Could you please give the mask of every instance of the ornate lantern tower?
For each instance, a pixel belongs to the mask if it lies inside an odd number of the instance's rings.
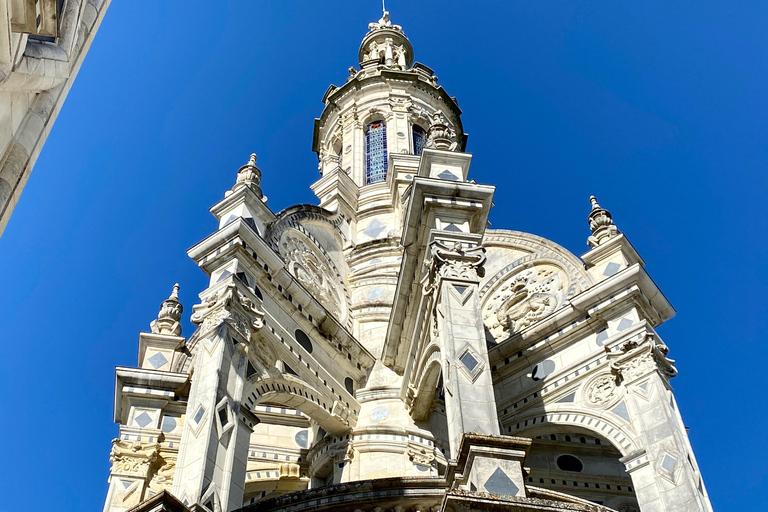
[[[445,511],[449,510],[598,511],[712,510],[668,382],[677,373],[655,328],[675,312],[645,271],[643,261],[603,208],[592,198],[590,249],[581,259],[551,241],[516,231],[487,229],[494,188],[467,180],[471,161],[457,103],[445,92],[430,69],[414,61],[412,44],[386,11],[362,39],[358,61],[344,85],[327,89],[322,115],[315,122],[313,145],[322,177],[312,186],[320,205],[295,205],[275,214],[267,207],[255,154],[238,172],[235,184],[211,210],[219,228],[187,252],[210,278],[190,319],[198,328],[188,339],[180,337],[181,308],[175,291],[164,303],[150,333],[140,334],[139,368],[117,368],[115,420],[120,424],[105,512],[164,510],[223,511]]]

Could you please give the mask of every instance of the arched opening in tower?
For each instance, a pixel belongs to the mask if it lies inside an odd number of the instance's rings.
[[[573,495],[612,508],[621,512],[640,512],[632,480],[620,459],[622,455],[607,439],[591,432],[573,427],[551,426],[542,428],[528,430],[517,434],[533,440],[525,465],[531,469],[527,479],[528,485]]]

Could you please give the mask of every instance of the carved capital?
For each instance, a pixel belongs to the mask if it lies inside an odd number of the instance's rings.
[[[621,381],[631,382],[656,370],[663,376],[668,379],[677,375],[677,371],[674,365],[674,360],[667,358],[669,349],[664,343],[657,339],[654,333],[647,332],[643,341],[630,340],[620,346],[618,353],[610,353],[608,356],[612,373]]]
[[[439,286],[439,282],[443,279],[456,279],[477,282],[484,274],[484,264],[486,260],[485,248],[481,246],[467,248],[460,242],[453,242],[447,245],[435,239],[430,245],[430,256],[422,283],[422,290],[424,295],[429,295]]]
[[[110,461],[112,464],[111,474],[116,474],[131,475],[146,478],[149,476],[150,468],[158,457],[159,443],[153,443],[143,444],[140,442],[131,442],[118,439],[114,439],[112,450],[110,454]]]
[[[201,332],[207,332],[214,329],[225,322],[233,328],[246,339],[250,341],[252,333],[262,328],[264,312],[257,308],[254,302],[237,290],[237,286],[231,282],[225,289],[206,298],[201,304],[193,306],[192,323],[200,326]]]

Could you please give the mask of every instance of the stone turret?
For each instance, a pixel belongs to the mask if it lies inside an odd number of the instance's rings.
[[[592,233],[587,242],[589,246],[593,248],[616,236],[620,233],[613,221],[610,212],[599,205],[595,196],[590,196],[590,200],[592,208],[588,218],[589,225]]]
[[[183,308],[178,298],[178,292],[180,287],[178,283],[174,285],[170,296],[162,303],[157,319],[150,323],[151,332],[154,334],[167,334],[177,336],[181,334],[182,328],[180,321]]]

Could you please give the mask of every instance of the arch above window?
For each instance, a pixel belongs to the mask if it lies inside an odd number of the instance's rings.
[[[365,132],[366,160],[366,168],[365,185],[381,182],[386,180],[386,176],[388,163],[387,148],[386,125],[384,121],[380,120],[369,123]]]

